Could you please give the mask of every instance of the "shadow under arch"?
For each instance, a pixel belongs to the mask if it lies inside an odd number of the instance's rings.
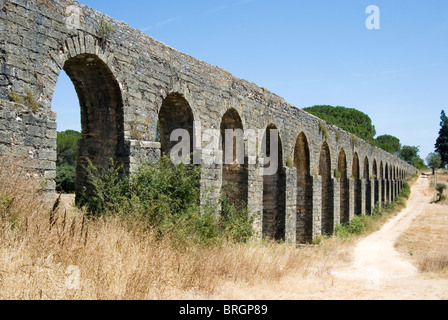
[[[368,215],[372,213],[372,205],[371,207],[372,199],[372,191],[371,178],[370,171],[369,160],[366,156],[364,163],[364,173],[363,173],[365,184],[365,211]]]
[[[283,168],[283,153],[282,142],[277,128],[274,124],[270,124],[267,128],[263,137],[262,150],[265,159],[269,158],[272,163],[265,163],[265,169],[272,165],[274,160],[277,164],[277,169],[275,173],[271,175],[263,175],[263,229],[262,233],[264,238],[269,238],[277,240],[285,240],[286,220],[286,199],[285,195],[286,189],[286,177]],[[278,142],[275,146],[271,140],[271,133],[273,130],[277,131]]]
[[[294,166],[297,171],[297,186],[296,223],[296,238],[298,243],[303,244],[311,243],[313,239],[313,181],[310,172],[310,154],[308,142],[306,135],[302,132],[297,138],[294,153]]]
[[[221,132],[220,145],[223,154],[222,175],[222,195],[227,198],[230,204],[235,206],[239,210],[245,209],[247,206],[248,194],[248,160],[244,153],[245,153],[243,126],[241,118],[236,110],[231,107],[224,115],[221,122],[220,131]],[[232,150],[227,150],[226,146],[232,146]],[[226,157],[230,161],[226,161]],[[226,134],[228,134],[226,140]]]
[[[171,141],[171,136],[175,130],[183,129],[188,134],[188,141],[182,141],[185,145],[185,148],[180,149],[175,156],[179,159],[186,159],[186,162],[192,164],[194,160],[192,156],[194,144],[194,115],[189,103],[183,95],[179,93],[170,93],[163,99],[159,114],[159,130],[162,156],[171,156],[171,152],[174,147],[181,142],[181,136],[176,136],[177,141]]]
[[[338,169],[340,176],[340,223],[342,224],[350,222],[350,191],[348,175],[346,154],[344,150],[345,149],[341,149],[339,156],[338,163]]]
[[[334,231],[334,196],[332,175],[331,168],[331,161],[330,150],[328,145],[325,141],[322,146],[320,154],[319,167],[319,174],[322,180],[321,206],[322,210],[322,216],[321,220],[322,228],[322,234],[332,235]]]
[[[362,199],[361,192],[362,194],[361,185],[360,166],[358,154],[356,153],[355,152],[353,159],[352,170],[352,174],[354,181],[354,211],[355,215],[361,215],[362,211]]]
[[[373,204],[375,208],[379,203],[380,202],[379,185],[380,182],[378,172],[378,165],[376,159],[374,159],[373,164],[372,171],[374,184],[373,189],[374,187],[374,191],[373,193],[374,195]]]

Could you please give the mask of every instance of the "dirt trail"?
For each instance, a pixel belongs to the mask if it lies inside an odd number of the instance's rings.
[[[429,191],[429,180],[422,177],[413,185],[411,195],[406,208],[390,221],[380,230],[360,242],[355,249],[353,264],[348,268],[331,272],[336,278],[364,281],[369,291],[362,294],[360,298],[385,299],[448,299],[448,281],[442,280],[432,280],[421,275],[416,267],[402,257],[395,249],[395,244],[398,239],[411,225],[414,220],[427,209],[432,199],[432,195]]]
[[[369,279],[373,281],[377,281],[390,280],[400,278],[410,278],[418,275],[418,271],[416,267],[401,257],[394,247],[396,241],[411,225],[412,221],[422,213],[425,207],[430,201],[430,195],[428,191],[428,179],[419,179],[413,187],[412,193],[406,208],[390,221],[379,231],[373,234],[360,242],[355,249],[353,265],[349,269],[335,271],[332,273],[338,277],[356,279]]]
[[[394,246],[399,237],[408,230],[414,220],[422,214],[430,212],[432,196],[429,191],[429,180],[421,177],[413,186],[411,196],[407,204],[407,208],[390,221],[379,231],[366,238],[357,244],[352,255],[352,259],[343,267],[330,268],[328,274],[319,274],[306,276],[291,274],[275,285],[258,284],[253,286],[239,285],[230,282],[218,290],[218,294],[206,298],[231,299],[292,300],[441,300],[448,300],[448,280],[433,278],[428,274],[420,274],[417,268],[396,251]]]

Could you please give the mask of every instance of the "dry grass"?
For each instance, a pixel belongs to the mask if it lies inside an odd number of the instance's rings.
[[[448,278],[448,201],[445,201],[428,204],[426,211],[418,218],[414,221],[410,229],[401,237],[397,243],[397,249],[408,256],[411,260],[419,269],[422,272],[446,279]],[[442,172],[438,174],[438,181],[448,185],[448,173]],[[429,176],[431,192],[435,194],[434,187],[435,185],[434,176]]]
[[[0,189],[0,299],[80,299],[84,300],[113,299],[194,299],[216,296],[222,287],[231,283],[237,286],[255,286],[262,283],[269,287],[291,277],[302,277],[311,291],[316,285],[316,281],[323,281],[328,278],[331,268],[350,262],[351,242],[334,239],[325,240],[320,247],[296,247],[274,243],[229,244],[222,246],[181,245],[170,239],[157,240],[141,223],[134,221],[125,221],[116,217],[106,217],[94,220],[86,220],[83,213],[73,208],[46,201],[44,196],[35,192],[39,187],[34,176],[14,163],[0,158],[0,178],[2,182]]]

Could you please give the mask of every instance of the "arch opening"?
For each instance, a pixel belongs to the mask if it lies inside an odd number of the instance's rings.
[[[92,54],[81,54],[67,60],[64,64],[63,69],[73,84],[79,101],[81,125],[81,138],[77,141],[76,162],[76,177],[75,190],[77,203],[82,205],[82,197],[83,193],[89,194],[91,187],[88,182],[86,167],[90,161],[99,171],[109,168],[112,160],[116,166],[121,166],[124,175],[129,172],[129,147],[125,142],[124,129],[123,101],[120,87],[110,68],[97,56]]]
[[[347,166],[346,152],[342,149],[339,155],[338,165],[338,169],[340,176],[340,223],[344,224],[350,222],[350,199],[349,184]]]
[[[365,211],[368,215],[372,213],[372,192],[371,177],[370,172],[369,161],[367,157],[366,156],[364,163],[364,171],[365,191]]]
[[[372,171],[373,169],[374,187],[374,204],[375,208],[379,203],[380,201],[379,186],[379,182],[380,182],[378,174],[378,168],[376,159],[374,159],[373,166]]]
[[[163,101],[159,113],[159,129],[161,148],[161,155],[170,157],[173,156],[178,159],[183,159],[183,163],[193,164],[193,143],[194,135],[193,130],[194,122],[194,118],[192,110],[188,102],[182,94],[178,93],[170,93]],[[175,131],[180,129],[184,131],[185,136],[183,137],[176,135],[175,141],[171,141],[171,136]],[[174,150],[172,149],[182,141],[182,148],[177,148]],[[186,139],[188,141],[183,141],[182,138]]]
[[[285,196],[286,186],[285,175],[282,169],[283,159],[283,153],[280,135],[278,135],[278,143],[276,147],[270,139],[272,130],[278,130],[276,126],[271,124],[267,128],[263,140],[263,146],[266,146],[262,153],[268,158],[276,158],[278,162],[278,169],[276,173],[272,175],[263,175],[263,237],[278,240],[285,240],[285,218],[286,200]],[[269,162],[264,164],[266,168],[270,166]]]
[[[238,113],[235,109],[229,109],[223,116],[220,128],[221,132],[221,149],[223,153],[222,178],[222,184],[223,188],[222,193],[224,197],[228,200],[230,204],[235,206],[238,210],[246,209],[248,197],[248,172],[247,159],[244,154],[244,150],[243,125],[240,117]],[[233,139],[233,150],[225,150],[229,139]],[[226,158],[232,160],[234,161],[226,161]],[[226,139],[226,132],[227,130],[227,142]]]
[[[333,182],[331,170],[331,160],[329,147],[327,143],[325,142],[322,147],[320,155],[319,168],[319,174],[322,180],[322,191],[321,195],[322,203],[321,207],[322,209],[322,216],[321,220],[322,224],[322,234],[332,235],[334,231],[334,199]]]
[[[361,184],[360,173],[360,169],[359,158],[357,153],[354,154],[352,169],[352,174],[354,181],[354,209],[355,215],[360,215],[362,211],[361,209],[362,207]]]
[[[311,243],[313,239],[313,217],[312,213],[313,209],[312,205],[313,201],[312,186],[313,188],[312,178],[310,174],[310,153],[307,139],[304,133],[301,133],[297,139],[294,154],[294,165],[297,171],[297,187],[296,222],[296,236],[297,242],[302,244]]]

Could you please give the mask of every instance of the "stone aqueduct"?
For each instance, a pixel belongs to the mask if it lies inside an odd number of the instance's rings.
[[[216,201],[221,192],[226,192],[235,204],[244,203],[250,213],[256,216],[254,227],[259,238],[270,237],[294,243],[306,243],[322,233],[332,233],[338,224],[350,221],[356,214],[370,214],[375,206],[393,200],[401,189],[403,179],[417,171],[414,167],[336,127],[325,124],[317,118],[291,105],[280,97],[252,83],[233,77],[229,72],[195,59],[151,38],[145,34],[75,1],[67,0],[0,0],[0,153],[32,159],[32,166],[40,171],[45,179],[47,191],[54,191],[56,170],[56,114],[51,109],[52,96],[60,71],[64,70],[72,80],[79,98],[81,114],[82,136],[78,149],[78,164],[87,157],[99,168],[106,166],[111,158],[123,164],[131,172],[144,160],[157,158],[170,149],[169,132],[175,128],[184,128],[193,134],[193,121],[200,123],[202,129],[278,129],[280,142],[279,154],[282,166],[274,176],[263,176],[259,174],[262,169],[258,164],[226,165],[203,165],[201,179],[201,201]],[[234,184],[234,191],[221,191],[221,186]],[[114,30],[99,30],[105,20]],[[158,120],[160,124],[160,143],[156,142]],[[30,100],[38,102],[38,107],[30,108]],[[78,185],[82,185],[82,175],[78,174]]]

